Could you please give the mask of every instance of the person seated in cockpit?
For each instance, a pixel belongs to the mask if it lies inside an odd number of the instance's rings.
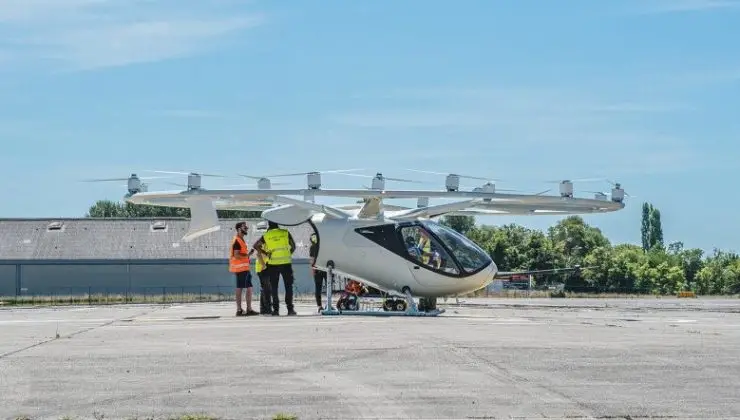
[[[405,239],[405,243],[407,247],[407,252],[415,259],[419,262],[425,265],[431,266],[436,268],[440,268],[441,262],[441,257],[440,253],[433,249],[431,245],[427,245],[425,250],[423,246],[423,239],[417,243],[412,236],[407,236]]]
[[[422,255],[421,251],[413,237],[407,236],[405,239],[405,244],[407,247],[407,252],[415,259],[420,262],[422,261]]]
[[[436,268],[440,268],[441,264],[441,254],[435,249],[433,249],[437,247],[432,245],[431,239],[426,231],[420,229],[420,239],[417,246],[421,253],[422,257],[422,262],[423,264],[432,266]]]

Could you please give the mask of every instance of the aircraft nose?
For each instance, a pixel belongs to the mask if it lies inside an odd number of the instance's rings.
[[[495,262],[496,261],[491,260],[491,274],[492,278],[496,278],[495,277],[498,272],[498,268]]]

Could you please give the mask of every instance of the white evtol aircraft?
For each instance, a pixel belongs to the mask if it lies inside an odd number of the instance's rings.
[[[261,210],[263,219],[287,226],[309,223],[318,235],[319,249],[316,265],[317,269],[327,271],[331,280],[335,274],[353,279],[397,297],[383,305],[386,311],[409,315],[438,315],[435,298],[467,294],[486,287],[498,276],[564,271],[579,268],[510,272],[500,272],[491,257],[467,237],[431,220],[443,215],[563,215],[612,212],[624,208],[624,192],[619,184],[615,184],[610,197],[598,192],[594,198],[576,198],[573,194],[573,183],[569,180],[560,181],[560,194],[555,196],[539,194],[508,194],[496,192],[493,184],[489,182],[471,191],[460,191],[459,186],[460,178],[477,178],[454,174],[447,175],[445,190],[390,190],[385,188],[385,180],[410,181],[384,177],[380,172],[374,176],[345,173],[353,170],[341,171],[325,171],[372,178],[372,187],[360,189],[322,189],[320,171],[257,177],[257,189],[205,189],[201,187],[201,175],[197,173],[181,173],[188,175],[188,189],[181,191],[142,191],[140,179],[133,173],[128,180],[129,193],[125,197],[126,201],[135,204],[189,208],[191,215],[190,229],[182,240],[187,241],[220,229],[216,210]],[[307,175],[307,189],[272,189],[269,177]],[[360,198],[360,203],[332,206],[315,203],[315,196]],[[433,255],[421,257],[409,251],[421,236],[430,238]],[[418,198],[417,208],[388,205],[383,200]],[[462,200],[444,204],[429,205],[429,198],[458,198]],[[331,287],[327,286],[327,308],[323,314],[339,313],[331,304]],[[421,298],[418,307],[414,301],[415,296]]]

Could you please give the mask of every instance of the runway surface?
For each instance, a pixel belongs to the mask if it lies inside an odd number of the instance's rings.
[[[456,419],[479,418],[714,418],[719,419],[740,418],[740,300],[668,299],[601,300],[551,299],[469,299],[460,305],[442,305],[448,312],[437,318],[321,317],[310,304],[300,304],[297,317],[233,317],[234,304],[146,305],[12,309],[0,309],[0,417],[139,419],[198,413],[233,419],[270,418],[279,412],[295,414],[299,419],[412,418]]]

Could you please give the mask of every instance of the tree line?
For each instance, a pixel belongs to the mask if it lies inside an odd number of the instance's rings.
[[[664,243],[660,211],[648,203],[644,203],[641,228],[641,244],[612,244],[598,228],[589,225],[579,216],[569,216],[559,221],[544,232],[514,224],[507,224],[500,226],[476,225],[473,216],[444,216],[441,222],[471,239],[492,256],[501,271],[532,270],[579,266],[586,267],[577,275],[562,274],[539,276],[535,279],[537,284],[564,283],[566,290],[581,292],[643,293],[671,295],[681,291],[692,291],[699,295],[724,295],[740,293],[740,257],[737,253],[715,249],[707,255],[699,248],[686,248],[682,242]],[[189,209],[137,205],[101,200],[90,207],[85,217],[122,218],[155,217],[190,217]],[[262,212],[250,211],[217,210],[219,218],[259,218]]]
[[[642,225],[642,244],[612,244],[597,227],[589,226],[580,216],[571,216],[564,218],[544,232],[512,224],[497,226],[476,226],[472,216],[444,216],[441,222],[468,237],[488,252],[502,271],[532,270],[579,266],[586,267],[577,275],[558,274],[537,277],[536,282],[540,284],[556,282],[565,284],[565,290],[580,292],[636,293],[670,295],[682,291],[692,291],[699,295],[724,295],[740,293],[740,258],[737,253],[715,249],[707,255],[699,248],[686,248],[682,242],[674,242],[665,247],[659,210],[646,202],[643,206]]]
[[[165,207],[148,205],[136,205],[126,202],[117,202],[109,200],[99,200],[91,206],[85,216],[91,218],[190,218],[190,210],[186,208]],[[258,218],[262,215],[260,211],[217,210],[217,216],[221,219]]]

